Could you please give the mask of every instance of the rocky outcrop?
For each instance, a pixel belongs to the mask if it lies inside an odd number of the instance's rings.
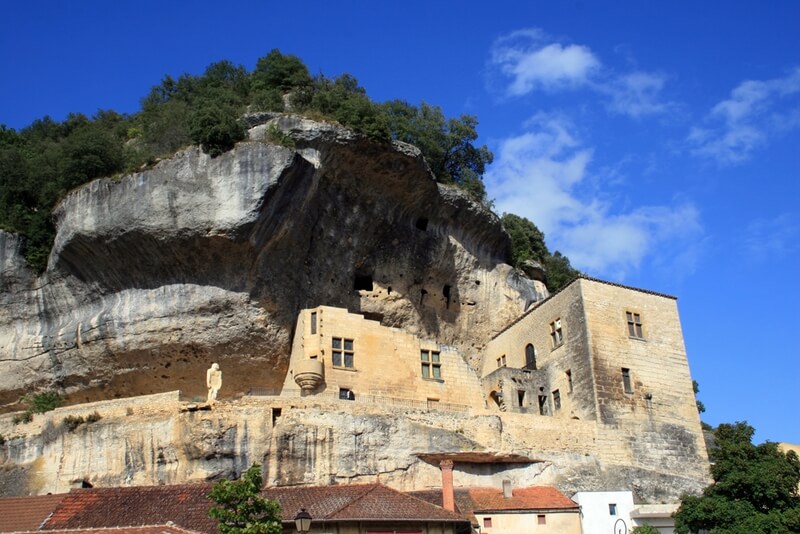
[[[509,256],[509,241],[497,218],[457,190],[436,183],[416,148],[402,144],[387,145],[370,142],[343,128],[289,116],[265,116],[268,123],[252,127],[249,140],[213,160],[193,146],[141,173],[91,182],[69,194],[55,209],[57,235],[46,272],[38,277],[25,266],[18,237],[0,231],[0,406],[11,407],[22,393],[38,388],[58,389],[71,403],[181,389],[188,396],[204,393],[204,372],[211,361],[219,361],[226,375],[221,397],[254,388],[279,388],[285,376],[294,321],[299,309],[322,304],[343,307],[419,335],[457,346],[476,367],[479,347],[530,303],[545,295],[545,287],[524,277],[504,263]],[[290,148],[269,142],[275,127],[294,140]]]
[[[555,485],[565,492],[632,488],[643,502],[675,501],[682,493],[699,491],[704,483],[667,465],[661,469],[618,461],[622,449],[595,445],[602,437],[594,423],[478,410],[463,413],[333,400],[250,397],[217,403],[212,410],[187,411],[175,393],[67,407],[36,416],[31,423],[12,426],[9,415],[0,416],[0,432],[7,440],[0,448],[0,495],[57,493],[85,483],[95,486],[154,485],[236,478],[254,462],[262,463],[268,485],[320,485],[380,482],[401,490],[437,488],[441,486],[440,459],[451,459],[455,462],[454,478],[457,486],[500,486],[504,478],[516,485]],[[64,417],[85,417],[96,412],[100,420],[69,429]]]

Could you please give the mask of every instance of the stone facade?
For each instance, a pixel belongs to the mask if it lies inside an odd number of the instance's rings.
[[[301,388],[296,379],[310,359],[320,362],[322,375],[318,386],[308,390],[306,394],[334,396],[353,401],[363,395],[428,403],[434,408],[440,404],[464,408],[483,408],[485,404],[478,375],[452,346],[442,345],[430,340],[422,340],[399,329],[382,326],[379,321],[371,320],[339,308],[322,306],[300,312],[297,322],[289,368],[282,392],[283,396],[299,396]]]

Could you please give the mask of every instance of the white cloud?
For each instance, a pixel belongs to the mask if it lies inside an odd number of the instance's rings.
[[[798,237],[800,237],[800,221],[796,215],[788,213],[784,213],[770,219],[758,219],[750,222],[745,230],[742,241],[746,253],[750,259],[758,261],[775,259],[798,251]]]
[[[622,74],[617,74],[603,66],[602,62],[588,46],[559,42],[536,28],[515,31],[496,40],[491,49],[490,65],[496,68],[506,83],[504,92],[509,96],[516,97],[525,95],[537,90],[552,92],[560,90],[587,88],[607,98],[606,107],[610,112],[635,118],[666,112],[673,104],[661,101],[661,93],[666,79],[665,75],[637,70]]]
[[[639,268],[643,260],[657,248],[663,251],[676,251],[691,238],[702,232],[697,209],[691,203],[677,203],[673,206],[646,206],[624,211],[617,208],[618,204],[591,187],[590,167],[593,151],[580,143],[570,122],[559,116],[539,114],[526,124],[527,132],[504,140],[500,145],[495,162],[486,176],[487,185],[499,211],[515,213],[531,220],[544,232],[551,250],[559,250],[569,256],[574,266],[592,274],[622,279],[628,273]]]
[[[502,37],[494,43],[491,53],[491,63],[499,68],[502,73],[512,79],[506,90],[510,96],[520,96],[537,89],[552,90],[586,84],[592,76],[601,66],[600,62],[587,46],[551,42],[545,33],[538,29],[519,30]]]
[[[709,112],[702,125],[693,127],[686,138],[693,154],[710,158],[721,164],[737,164],[749,159],[757,149],[767,144],[770,138],[800,126],[800,110],[796,97],[800,92],[800,68],[796,68],[785,77],[765,81],[749,80],[742,82],[732,90],[729,98],[718,103]],[[775,109],[784,103],[789,100],[788,105],[782,109]]]
[[[664,86],[666,79],[665,75],[641,71],[635,71],[616,78],[607,83],[598,85],[598,90],[607,95],[610,99],[607,106],[610,111],[634,118],[663,113],[674,107],[673,103],[661,101],[661,92]]]

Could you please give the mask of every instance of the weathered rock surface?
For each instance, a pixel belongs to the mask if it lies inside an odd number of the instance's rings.
[[[497,218],[458,191],[436,183],[416,148],[398,143],[392,146],[372,143],[343,128],[283,115],[269,120],[296,141],[292,149],[268,143],[267,124],[252,128],[249,141],[214,159],[191,147],[143,172],[116,180],[99,179],[72,192],[54,211],[58,232],[46,273],[38,277],[25,266],[18,237],[0,231],[0,406],[12,407],[21,394],[36,388],[58,389],[73,403],[180,389],[188,396],[204,394],[204,371],[213,360],[219,362],[226,375],[220,398],[253,388],[279,388],[286,371],[293,325],[299,309],[323,304],[344,307],[416,334],[458,346],[467,359],[475,360],[478,347],[530,303],[546,294],[542,284],[525,279],[503,262],[509,257],[509,242]]]
[[[565,492],[630,487],[646,502],[672,501],[687,491],[698,491],[703,484],[666,464],[662,472],[613,459],[621,451],[596,447],[594,441],[603,439],[594,423],[484,411],[457,413],[396,408],[343,401],[251,397],[218,403],[213,410],[184,412],[177,393],[62,408],[35,417],[32,423],[12,426],[9,415],[0,416],[0,432],[6,436],[6,443],[0,450],[0,495],[59,493],[84,482],[97,486],[170,484],[237,477],[255,461],[263,464],[268,485],[317,485],[380,482],[402,490],[436,488],[442,485],[437,457],[455,459],[455,485],[500,486],[503,479],[509,479],[517,486],[541,484],[556,485]],[[95,411],[102,417],[97,422],[85,423],[70,431],[64,424],[64,416],[86,416]]]

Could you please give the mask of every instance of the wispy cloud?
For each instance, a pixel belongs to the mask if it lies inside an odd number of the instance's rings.
[[[512,79],[506,91],[513,96],[520,96],[537,89],[553,90],[565,87],[573,87],[586,84],[590,78],[600,67],[600,62],[586,46],[549,42],[546,34],[538,29],[528,29],[513,32],[500,38],[494,43],[491,53],[491,62],[500,68],[501,72]]]
[[[746,80],[732,90],[729,98],[716,104],[708,114],[702,124],[692,128],[687,138],[692,154],[710,158],[723,165],[737,164],[748,160],[757,149],[765,145],[772,136],[800,127],[800,104],[796,98],[800,91],[800,66],[782,78],[762,81],[756,80]]]
[[[612,113],[638,118],[666,112],[673,104],[662,99],[661,94],[666,78],[663,74],[638,70],[620,74],[605,66],[595,53],[588,46],[561,42],[550,36],[540,29],[532,28],[512,32],[496,40],[491,49],[490,65],[504,82],[504,93],[511,97],[519,97],[537,91],[551,92],[584,88],[606,97],[605,106]]]
[[[749,258],[756,261],[772,260],[800,250],[800,221],[796,214],[784,213],[770,219],[758,219],[749,223],[744,233],[742,241],[745,251]]]
[[[677,249],[702,232],[698,211],[691,203],[683,202],[668,206],[646,206],[620,211],[618,199],[611,192],[598,190],[596,178],[590,172],[593,150],[582,145],[572,124],[566,118],[556,115],[539,114],[525,124],[527,132],[502,140],[495,162],[485,178],[499,210],[524,216],[535,222],[546,235],[549,247],[567,254],[575,266],[590,273],[622,279],[629,273],[639,268],[643,260],[656,249]]]

